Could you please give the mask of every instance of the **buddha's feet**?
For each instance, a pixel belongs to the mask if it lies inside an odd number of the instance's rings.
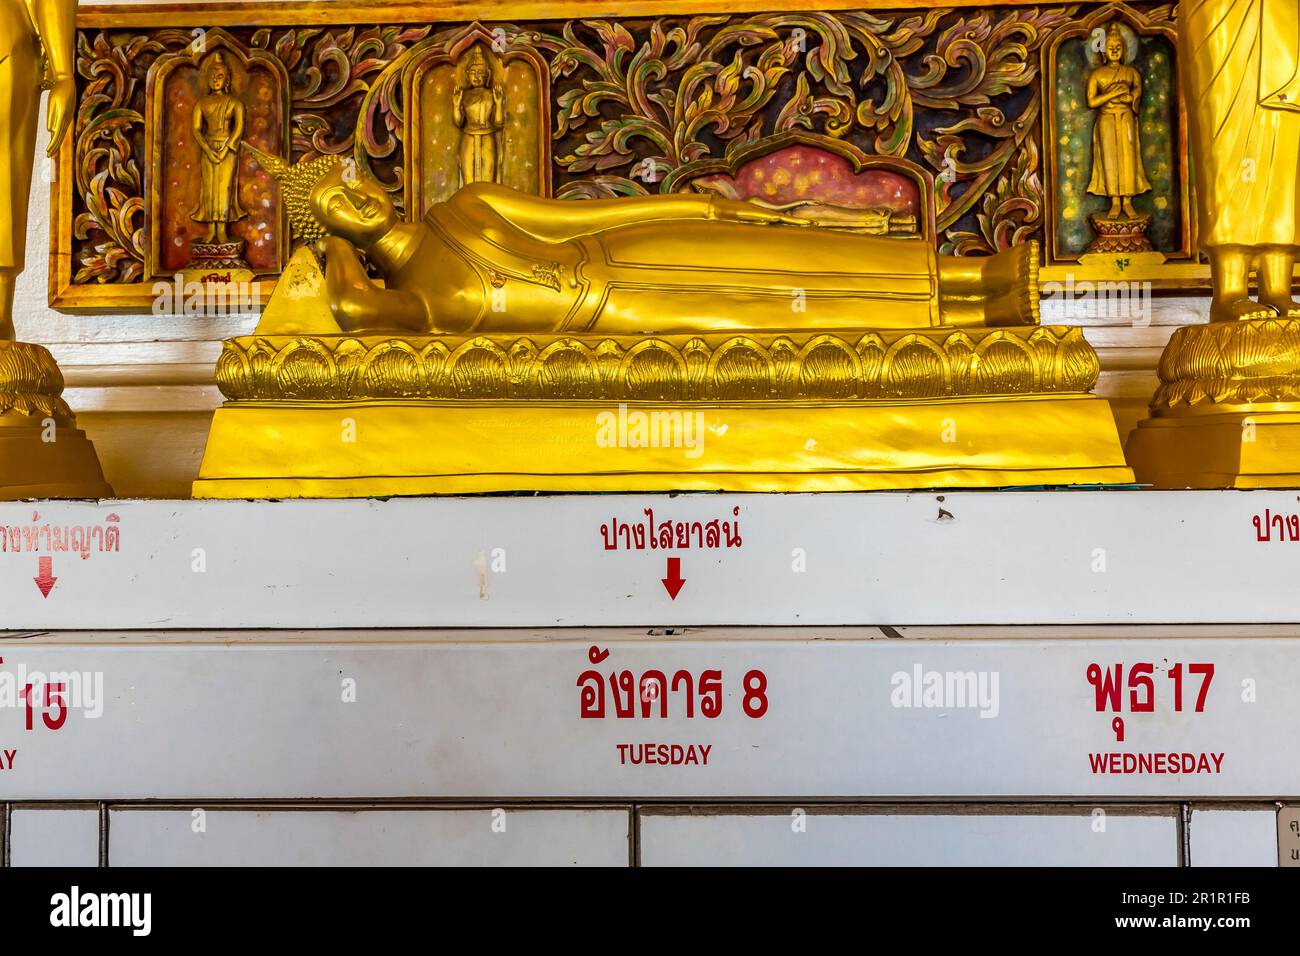
[[[1034,325],[1039,324],[1039,287],[1038,283],[1039,249],[1037,242],[1029,242],[1014,247],[987,258],[982,269],[985,304],[985,324],[992,326]]]
[[[1278,299],[1273,298],[1261,299],[1259,304],[1263,305],[1269,308],[1279,315],[1290,318],[1300,318],[1300,303],[1295,302],[1292,298],[1287,297]]]
[[[1211,322],[1253,320],[1275,317],[1278,313],[1272,306],[1246,298],[1226,301],[1217,301],[1211,304],[1210,317]]]

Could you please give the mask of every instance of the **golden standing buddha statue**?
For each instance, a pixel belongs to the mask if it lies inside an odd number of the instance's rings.
[[[452,93],[453,122],[461,132],[459,159],[459,180],[461,186],[478,182],[500,182],[500,164],[498,160],[498,135],[505,122],[503,89],[493,81],[492,72],[481,46],[476,44],[469,52],[464,68],[463,81],[457,84]]]
[[[0,0],[0,501],[31,497],[101,497],[113,494],[102,474],[93,446],[75,426],[75,417],[61,396],[64,381],[50,351],[38,346],[14,341],[13,307],[16,278],[24,269],[28,203],[32,178],[41,86],[50,89],[46,120],[51,137],[48,154],[55,155],[75,118],[74,41],[75,0]]]
[[[1195,0],[1179,4],[1180,60],[1189,97],[1193,160],[1197,190],[1201,245],[1211,259],[1214,291],[1211,321],[1300,314],[1291,296],[1295,260],[1300,241],[1300,206],[1297,202],[1300,174],[1300,6],[1295,0]],[[1252,265],[1258,265],[1259,303],[1250,301],[1249,281]]]
[[[72,36],[77,0],[0,0],[0,104],[6,109],[0,120],[0,199],[5,205],[0,223],[0,339],[14,339],[12,312],[16,276],[24,269],[28,200],[32,178],[40,88],[43,79],[50,89],[47,122],[51,137],[48,154],[53,156],[75,117],[75,90]]]
[[[245,110],[243,103],[231,93],[231,73],[223,55],[219,49],[207,57],[200,71],[204,93],[195,104],[192,121],[192,132],[200,151],[200,188],[198,205],[190,218],[208,226],[203,242],[223,244],[229,242],[228,225],[245,217],[238,201],[238,178],[239,146],[244,132]]]
[[[1142,84],[1138,70],[1125,62],[1126,44],[1118,22],[1112,22],[1104,37],[1104,63],[1090,73],[1087,80],[1087,103],[1090,108],[1099,111],[1093,129],[1093,168],[1087,192],[1111,199],[1106,219],[1138,219],[1138,214],[1132,204],[1133,197],[1151,190],[1142,162],[1137,110],[1141,100]]]
[[[1213,290],[1208,325],[1183,326],[1174,332],[1159,362],[1160,385],[1151,403],[1151,416],[1139,424],[1128,442],[1128,455],[1139,480],[1165,487],[1295,487],[1300,481],[1300,310],[1291,293],[1300,238],[1300,5],[1294,0],[1185,0],[1178,7],[1179,59],[1190,119],[1192,163],[1197,194],[1200,244],[1210,260]],[[1251,272],[1258,278],[1258,300],[1251,299]]]

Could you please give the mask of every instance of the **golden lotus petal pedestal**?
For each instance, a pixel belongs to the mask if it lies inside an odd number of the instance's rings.
[[[114,493],[105,480],[92,443],[75,424],[75,417],[61,397],[63,382],[57,365],[48,350],[36,345],[0,340],[0,500],[18,500],[28,498],[111,498]]]
[[[1182,327],[1173,333],[1159,364],[1160,385],[1151,403],[1151,416],[1142,421],[1130,436],[1125,452],[1138,480],[1162,488],[1275,488],[1300,486],[1300,320],[1277,318]]]
[[[254,336],[228,341],[217,367],[218,384],[229,400],[216,414],[193,495],[200,498],[377,496],[504,491],[807,491],[1132,483],[1108,403],[1087,393],[1098,375],[1097,357],[1077,329],[1029,328],[843,333],[730,334],[629,337],[456,337]]]

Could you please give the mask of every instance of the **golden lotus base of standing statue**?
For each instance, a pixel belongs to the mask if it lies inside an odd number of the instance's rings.
[[[1146,233],[1152,222],[1151,215],[1142,215],[1134,219],[1110,219],[1104,216],[1090,216],[1089,221],[1097,235],[1087,249],[1087,253],[1109,255],[1129,253],[1151,253],[1153,249]]]
[[[1162,488],[1272,488],[1300,486],[1300,320],[1285,318],[1269,318],[1186,326],[1175,331],[1162,356],[1159,367],[1160,385],[1151,404],[1151,414],[1129,437],[1126,453],[1138,480]]]
[[[75,417],[61,397],[63,379],[54,358],[44,347],[0,339],[0,500],[10,501],[31,498],[91,498],[112,497],[113,491],[104,478],[93,445],[75,424]]]
[[[228,400],[216,413],[194,493],[198,498],[339,497],[511,491],[640,491],[715,490],[769,492],[1132,483],[1108,404],[1087,392],[1098,376],[1098,359],[1078,329],[1033,326],[1016,328],[631,336],[252,336],[228,341],[217,367],[218,384]]]

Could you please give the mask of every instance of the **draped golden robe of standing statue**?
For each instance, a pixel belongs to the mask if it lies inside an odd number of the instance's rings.
[[[1295,75],[1300,48],[1295,0],[1190,0],[1184,26],[1192,88],[1191,116],[1199,149],[1196,155],[1202,243],[1206,246],[1280,244],[1297,244],[1297,166],[1300,161],[1300,79]]]
[[[0,0],[0,103],[6,107],[0,119],[0,197],[11,217],[12,228],[0,228],[0,276],[6,301],[11,302],[15,276],[23,270],[28,199],[33,172],[33,163],[40,98],[33,82],[40,68],[40,49],[36,31],[23,0]],[[13,334],[8,308],[0,319],[0,338],[10,338]]]
[[[1192,129],[1192,152],[1198,200],[1201,245],[1210,256],[1215,275],[1214,319],[1250,318],[1295,309],[1290,299],[1291,274],[1300,237],[1300,14],[1297,0],[1185,0],[1179,11],[1180,55]],[[1258,257],[1261,304],[1249,302],[1248,278],[1252,260]]]
[[[1149,191],[1151,187],[1142,163],[1135,102],[1111,100],[1099,109],[1093,135],[1094,166],[1088,192],[1107,197],[1119,196],[1130,197]],[[1104,66],[1095,71],[1089,82],[1102,87],[1111,84],[1123,84],[1135,90],[1140,89],[1140,79],[1135,69],[1121,64]]]
[[[459,152],[460,182],[462,186],[478,182],[499,182],[501,168],[497,137],[505,122],[503,89],[493,82],[492,72],[480,47],[476,46],[470,50],[464,72],[464,80],[453,92],[453,122],[463,132]]]
[[[1138,111],[1142,93],[1141,77],[1137,70],[1124,62],[1125,39],[1117,23],[1113,23],[1106,35],[1104,63],[1089,74],[1086,86],[1088,106],[1097,110],[1092,139],[1093,169],[1087,192],[1108,198],[1111,202],[1108,219],[1137,219],[1137,214],[1132,205],[1133,197],[1149,191],[1151,187],[1142,162]]]
[[[201,181],[198,205],[191,217],[194,221],[208,224],[208,229],[204,241],[228,242],[228,224],[246,216],[238,202],[238,177],[239,145],[244,131],[245,111],[242,101],[231,94],[230,71],[221,52],[217,51],[206,60],[201,72],[204,77],[204,92],[195,105],[192,122],[193,133],[200,150]]]

